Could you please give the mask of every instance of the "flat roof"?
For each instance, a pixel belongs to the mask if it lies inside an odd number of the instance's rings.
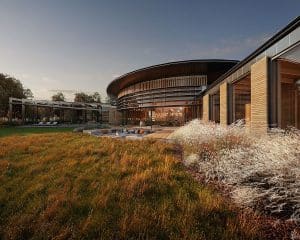
[[[253,59],[258,56],[265,51],[270,47],[283,38],[291,32],[296,29],[300,26],[300,16],[298,16],[286,26],[275,34],[274,36],[269,39],[253,52],[247,56],[247,57],[242,60],[227,72],[221,76],[215,81],[211,84],[208,87],[205,91],[201,92],[200,96],[205,94],[211,89],[220,83],[233,73],[249,62]]]

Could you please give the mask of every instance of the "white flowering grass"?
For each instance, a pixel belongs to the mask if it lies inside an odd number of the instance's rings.
[[[198,120],[193,121],[174,132],[170,137],[185,146],[186,154],[185,165],[191,165],[204,175],[207,181],[213,180],[217,180],[225,184],[230,185],[232,198],[241,206],[251,207],[264,212],[273,216],[300,221],[300,135],[299,130],[293,129],[285,132],[281,131],[274,131],[268,135],[256,136],[245,132],[245,127],[240,123],[227,127],[212,123],[204,123]]]

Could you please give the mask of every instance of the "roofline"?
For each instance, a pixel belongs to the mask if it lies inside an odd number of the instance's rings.
[[[226,78],[241,67],[263,52],[269,47],[289,33],[295,29],[300,25],[300,15],[293,20],[285,27],[276,33],[274,36],[269,39],[254,51],[245,58],[238,63],[227,72],[218,78],[218,79],[208,86],[206,90],[202,92],[199,96],[203,96],[204,95],[211,89],[220,83]]]
[[[240,60],[224,59],[195,59],[191,60],[175,61],[170,62],[153,65],[146,67],[141,68],[136,70],[131,71],[120,76],[114,79],[109,84],[106,90],[108,94],[108,90],[112,84],[113,84],[119,80],[120,80],[136,73],[148,70],[155,68],[173,65],[179,64],[190,63],[198,62],[201,63],[218,63],[227,62],[238,63],[239,61]]]

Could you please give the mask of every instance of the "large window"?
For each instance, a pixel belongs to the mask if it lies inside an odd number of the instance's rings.
[[[191,106],[192,107],[165,107],[149,108],[133,109],[124,111],[123,114],[127,121],[126,124],[139,124],[140,121],[144,122],[147,125],[160,125],[175,126],[179,126],[193,119],[193,112],[195,107]]]
[[[233,112],[232,110],[233,118],[233,122],[237,121],[238,120],[246,119],[246,105],[251,103],[251,84],[250,75],[248,75],[245,77],[233,84],[233,107],[232,105]]]
[[[211,95],[210,96],[210,107],[209,120],[212,121],[217,122],[215,123],[220,123],[220,91],[217,91],[217,92]]]
[[[279,106],[278,110],[279,114],[278,120],[280,128],[295,127],[300,129],[300,45],[292,49],[284,54],[278,59],[277,58],[279,73],[279,92],[278,96],[279,100]]]

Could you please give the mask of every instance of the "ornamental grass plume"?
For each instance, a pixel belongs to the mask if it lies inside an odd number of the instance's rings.
[[[198,120],[194,120],[173,133],[170,138],[175,140],[184,145],[185,153],[185,158],[184,163],[189,166],[193,166],[196,171],[200,172],[204,176],[206,181],[218,181],[231,187],[231,195],[237,204],[246,207],[250,207],[273,216],[285,219],[291,219],[300,222],[300,132],[296,129],[290,129],[286,131],[278,130],[274,130],[270,133],[259,137],[246,133],[242,121],[227,127],[212,123],[205,123]]]

